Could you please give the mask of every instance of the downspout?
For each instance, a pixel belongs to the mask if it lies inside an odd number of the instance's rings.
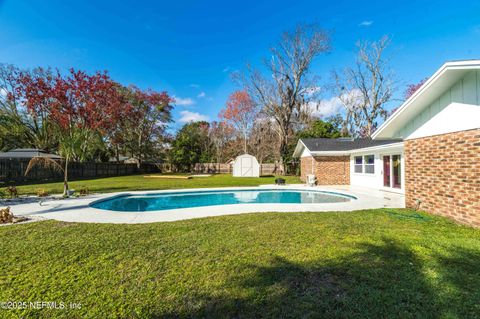
[[[314,157],[312,154],[311,172],[311,174],[314,175]]]

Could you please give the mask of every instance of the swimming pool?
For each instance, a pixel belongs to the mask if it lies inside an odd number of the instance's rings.
[[[334,203],[347,202],[356,199],[354,196],[333,192],[309,190],[283,189],[232,189],[227,190],[192,191],[178,192],[166,192],[149,194],[131,195],[122,195],[93,202],[90,206],[94,208],[113,211],[130,212],[138,212],[157,211],[184,208],[239,204],[299,204]]]

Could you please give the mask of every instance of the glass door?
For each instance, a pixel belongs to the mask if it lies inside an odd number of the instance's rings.
[[[401,188],[401,156],[399,155],[392,155],[392,187],[395,188]]]
[[[389,154],[385,156],[383,156],[383,182],[385,187],[390,187],[391,185],[390,181],[391,177],[390,158]]]

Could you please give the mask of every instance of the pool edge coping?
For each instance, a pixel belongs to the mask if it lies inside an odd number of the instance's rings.
[[[25,204],[12,206],[12,211],[18,215],[30,215],[69,222],[108,223],[128,224],[158,222],[166,222],[196,218],[249,213],[274,212],[311,212],[334,211],[347,211],[387,207],[398,208],[404,207],[404,203],[390,203],[379,196],[372,196],[350,190],[331,187],[312,187],[299,184],[277,186],[271,185],[260,185],[260,186],[199,188],[154,190],[146,191],[132,191],[97,194],[86,197],[45,202],[42,206],[35,204]],[[104,210],[95,208],[89,206],[92,202],[129,194],[144,194],[195,191],[202,191],[250,189],[266,188],[274,189],[290,189],[334,192],[358,198],[355,200],[338,203],[271,204],[260,204],[256,203],[227,205],[205,206],[190,208],[183,208],[159,211],[137,212],[125,212]]]

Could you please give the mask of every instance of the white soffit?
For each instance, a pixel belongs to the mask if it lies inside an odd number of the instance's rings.
[[[395,113],[384,122],[372,136],[373,139],[386,138],[393,138],[396,132],[406,125],[426,107],[432,103],[442,94],[466,74],[469,70],[480,69],[480,60],[472,60],[468,61],[464,61],[450,62],[446,63],[431,77],[407,100],[401,105]]]
[[[293,157],[296,158],[301,157],[301,156],[303,153],[304,149],[308,150],[308,149],[301,140],[300,138],[298,142],[293,153]]]
[[[375,146],[357,149],[341,151],[323,151],[311,152],[312,155],[317,156],[345,156],[353,154],[360,153],[380,151],[388,151],[392,149],[401,149],[403,150],[404,143],[402,142],[397,142],[399,143],[394,143]]]

